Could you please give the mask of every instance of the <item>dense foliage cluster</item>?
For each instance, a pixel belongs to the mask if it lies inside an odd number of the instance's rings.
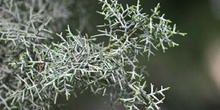
[[[144,105],[147,110],[160,110],[159,104],[162,103],[165,97],[164,92],[169,88],[163,88],[155,89],[153,85],[145,82],[145,67],[138,65],[138,55],[147,53],[148,59],[153,52],[153,48],[157,50],[160,46],[164,51],[169,47],[173,47],[178,45],[170,38],[175,35],[185,35],[175,30],[177,25],[170,26],[171,21],[164,18],[164,15],[160,15],[159,10],[159,5],[153,9],[151,15],[143,13],[138,0],[137,5],[123,7],[117,0],[98,0],[102,5],[102,10],[97,13],[103,15],[106,22],[98,27],[99,34],[91,36],[83,35],[79,32],[76,35],[72,33],[68,25],[65,35],[61,33],[54,35],[56,29],[57,31],[70,15],[67,6],[71,4],[71,0],[35,0],[27,1],[1,0],[0,3],[0,34],[0,108],[4,110],[23,109],[52,109],[52,104],[56,104],[58,96],[65,94],[67,101],[71,95],[77,96],[78,93],[88,90],[95,94],[109,95],[112,102],[116,104],[122,104],[127,110],[139,110],[138,105]],[[96,40],[99,37],[103,37],[108,38],[108,42],[97,43]],[[59,37],[60,42],[49,42],[55,37]],[[146,87],[150,87],[150,91],[146,91]]]

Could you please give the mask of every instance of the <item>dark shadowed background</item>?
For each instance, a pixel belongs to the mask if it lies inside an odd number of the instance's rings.
[[[161,106],[163,110],[220,110],[220,0],[141,0],[141,4],[144,9],[143,11],[147,13],[159,3],[161,4],[161,13],[165,13],[165,17],[177,24],[177,30],[188,33],[186,37],[177,36],[172,39],[181,45],[178,47],[168,49],[165,54],[161,51],[155,52],[156,55],[151,57],[149,61],[145,57],[140,57],[140,63],[147,66],[149,77],[146,78],[147,82],[151,82],[158,87],[162,85],[171,87],[171,89],[166,92],[166,98],[164,104]],[[78,98],[71,98],[66,109],[70,110],[110,110],[112,109],[108,98],[100,96],[92,96],[89,92],[78,96]],[[100,6],[95,1],[87,6],[92,7],[90,11],[91,14],[85,23],[88,23],[88,27],[84,28],[84,32],[89,32],[89,35],[96,33],[95,25],[102,24],[102,16],[96,14],[95,10],[100,10]],[[120,0],[121,3],[126,4],[136,4],[136,0]],[[119,110],[124,110],[119,107],[116,108]]]

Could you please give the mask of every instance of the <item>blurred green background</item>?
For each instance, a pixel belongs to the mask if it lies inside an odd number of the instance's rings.
[[[141,4],[144,9],[143,11],[147,13],[159,3],[161,4],[161,13],[165,13],[165,18],[167,18],[177,25],[178,30],[188,33],[186,37],[177,36],[172,39],[181,45],[178,47],[168,49],[165,54],[161,51],[155,52],[156,56],[151,56],[150,62],[145,57],[140,57],[140,63],[147,66],[149,75],[146,79],[148,83],[152,83],[159,87],[162,85],[171,87],[171,89],[166,92],[166,98],[164,104],[161,106],[163,110],[220,110],[220,68],[220,53],[220,41],[219,43],[220,35],[220,0],[141,0]],[[73,98],[69,101],[66,109],[81,110],[111,110],[111,106],[108,98],[91,95],[89,92],[78,96],[78,98]],[[82,0],[85,2],[91,2],[81,6],[90,7],[89,12],[90,14],[87,20],[85,20],[86,27],[81,27],[82,31],[88,32],[90,36],[96,32],[95,26],[98,24],[102,24],[102,17],[95,12],[96,10],[100,10],[100,7],[95,0]],[[136,4],[136,0],[118,0],[124,4]],[[115,107],[119,110],[124,110],[120,107]],[[78,16],[84,16],[82,14]],[[75,25],[71,27],[77,26]]]

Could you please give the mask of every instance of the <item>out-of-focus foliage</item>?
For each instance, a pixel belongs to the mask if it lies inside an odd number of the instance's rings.
[[[67,0],[60,1],[40,0],[24,1],[2,0],[0,6],[2,18],[0,18],[0,41],[1,51],[0,56],[0,108],[4,110],[19,109],[51,109],[53,104],[60,106],[56,104],[58,96],[66,96],[67,101],[70,95],[77,96],[78,93],[87,90],[94,94],[110,95],[111,101],[115,104],[122,104],[127,110],[139,110],[138,105],[144,105],[146,110],[160,110],[159,106],[165,98],[164,91],[168,89],[163,87],[156,89],[152,84],[146,83],[144,75],[146,71],[144,67],[138,65],[137,55],[147,53],[148,59],[153,52],[153,48],[157,50],[160,46],[164,52],[169,47],[173,47],[178,45],[170,38],[175,35],[186,35],[177,31],[175,26],[170,26],[171,21],[164,18],[164,15],[160,15],[159,10],[159,5],[153,9],[151,15],[142,12],[139,1],[135,5],[123,7],[117,0],[98,0],[102,5],[102,9],[99,13],[104,16],[106,22],[102,25],[98,26],[100,33],[91,37],[82,35],[81,36],[80,32],[76,35],[72,34],[68,25],[66,36],[61,33],[56,35],[62,40],[50,43],[48,41],[55,37],[54,32],[56,30],[63,29],[62,25],[70,15],[70,13],[67,8],[69,4],[74,3]],[[104,37],[109,38],[106,46],[102,43],[95,43],[97,37]],[[151,91],[145,91],[148,85]]]

